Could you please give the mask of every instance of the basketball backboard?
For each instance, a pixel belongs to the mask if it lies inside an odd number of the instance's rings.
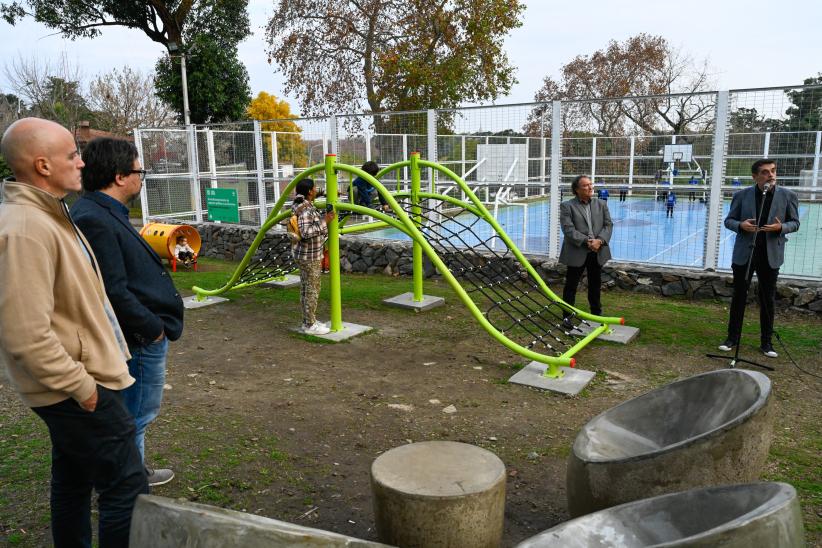
[[[663,161],[667,163],[682,162],[692,162],[692,144],[672,144],[670,145],[665,145],[664,150]]]

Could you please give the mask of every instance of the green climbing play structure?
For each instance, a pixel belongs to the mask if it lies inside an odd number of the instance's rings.
[[[296,269],[285,236],[279,246],[266,247],[266,233],[292,215],[285,203],[299,181],[318,172],[324,172],[326,183],[326,201],[338,213],[329,224],[328,247],[330,262],[330,328],[333,333],[342,329],[342,299],[340,279],[340,235],[358,233],[390,227],[405,233],[413,242],[413,301],[422,302],[424,281],[423,256],[427,258],[485,331],[501,344],[526,358],[547,364],[546,377],[563,377],[561,366],[574,366],[576,353],[601,334],[610,331],[610,325],[625,323],[622,318],[596,316],[568,305],[552,291],[478,198],[460,177],[442,165],[420,159],[419,154],[414,152],[408,160],[389,165],[372,177],[357,167],[336,162],[336,155],[326,155],[325,162],[308,168],[295,177],[283,191],[240,264],[222,287],[211,290],[193,287],[199,299],[221,294],[233,288],[239,288],[274,280]],[[391,212],[373,209],[340,199],[338,195],[338,172],[366,179],[389,204]],[[425,191],[421,187],[422,169],[433,170],[457,185],[466,199]],[[486,245],[465,245],[465,234],[470,234],[475,242],[477,221],[490,225],[494,239],[503,242],[506,250],[501,254]],[[383,177],[407,168],[411,179],[410,190],[389,192],[380,181]],[[369,216],[375,221],[348,226],[340,222],[340,215],[345,213]],[[572,329],[562,318],[569,314],[574,319]]]

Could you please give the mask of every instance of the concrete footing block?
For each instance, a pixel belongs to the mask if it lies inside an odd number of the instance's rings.
[[[510,378],[508,382],[561,393],[571,395],[575,395],[582,391],[595,376],[595,372],[566,367],[558,368],[563,372],[563,376],[558,378],[550,378],[543,376],[548,366],[542,362],[532,361]]]
[[[742,369],[725,369],[699,375],[672,383],[611,408],[588,422],[576,437],[567,465],[567,494],[570,515],[575,517],[643,498],[700,487],[756,481],[764,469],[773,435],[770,379],[761,373]]]
[[[173,548],[186,547],[209,548],[267,548],[273,546],[311,548],[329,547],[378,548],[384,545],[317,529],[310,528],[246,513],[194,503],[149,495],[139,495],[132,518],[129,544],[131,548]]]
[[[441,306],[445,305],[445,299],[441,297],[423,295],[422,301],[415,301],[414,296],[412,292],[408,292],[383,300],[383,303],[387,305],[401,308],[410,309],[420,312],[425,311]]]
[[[289,274],[284,276],[282,280],[274,280],[260,284],[260,286],[264,287],[273,288],[288,288],[295,287],[300,285],[300,278],[296,275]]]
[[[798,548],[805,546],[801,509],[795,489],[786,483],[754,483],[697,489],[640,500],[590,514],[559,525],[519,544],[516,548],[541,548],[556,547],[575,548],[606,547],[637,548],[649,546],[660,547],[700,547],[749,548],[755,546]]]
[[[498,457],[485,449],[462,443],[446,441],[434,441],[409,444],[395,448],[378,457],[372,465],[371,476],[376,524],[379,540],[389,544],[405,547],[491,548],[499,546],[502,536],[505,499],[505,466]]]
[[[373,327],[346,322],[342,322],[342,329],[338,331],[333,331],[323,335],[311,335],[314,337],[335,342],[341,342],[373,330]],[[292,329],[292,331],[301,334],[305,334],[301,326]]]
[[[184,309],[195,309],[213,305],[230,300],[224,297],[212,296],[205,297],[203,300],[197,300],[197,296],[191,296],[183,298]]]
[[[633,341],[639,335],[640,329],[635,327],[620,325],[609,325],[611,332],[605,332],[599,335],[596,340],[608,341],[626,345]],[[581,323],[577,326],[576,331],[584,336],[588,335],[591,331],[602,324],[591,321],[586,323]]]

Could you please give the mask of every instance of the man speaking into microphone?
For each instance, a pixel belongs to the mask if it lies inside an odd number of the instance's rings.
[[[758,300],[760,308],[760,348],[765,357],[778,358],[772,343],[776,286],[779,270],[784,260],[785,235],[799,230],[798,197],[793,191],[777,186],[777,166],[775,160],[761,159],[753,163],[751,170],[755,185],[736,192],[733,197],[729,212],[724,221],[725,228],[737,233],[732,256],[733,290],[727,338],[718,348],[723,351],[729,351],[739,344],[749,281],[755,271],[758,281]]]

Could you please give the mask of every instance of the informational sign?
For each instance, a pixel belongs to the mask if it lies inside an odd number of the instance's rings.
[[[237,191],[234,189],[212,188],[205,189],[206,195],[206,203],[209,221],[216,222],[239,223],[239,211]]]

